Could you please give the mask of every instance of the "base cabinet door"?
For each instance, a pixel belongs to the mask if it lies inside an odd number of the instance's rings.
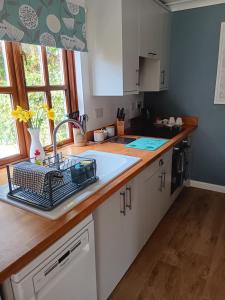
[[[126,219],[123,213],[125,197],[125,187],[112,196],[99,207],[94,213],[95,227],[96,260],[97,276],[98,298],[100,300],[106,300],[121,279],[127,269],[126,254],[127,250],[127,245],[125,241],[125,223]]]
[[[140,236],[139,237],[141,248],[145,244],[171,205],[172,203],[170,195],[171,187],[171,176],[172,154],[172,150],[167,152],[164,156],[154,163],[147,168],[135,178],[135,186],[136,184],[135,192],[137,201],[140,205],[139,219],[138,228]]]
[[[130,182],[126,187],[126,213],[125,232],[125,236],[126,236],[125,240],[128,248],[129,248],[126,254],[126,260],[129,267],[134,260],[142,248],[143,244],[142,243],[142,227],[140,226],[142,222],[142,217],[144,208],[144,204],[141,198],[138,197],[136,191],[136,178]]]
[[[96,262],[97,276],[98,300],[106,300],[110,295],[116,286],[122,278],[136,257],[155,229],[170,205],[169,201],[170,197],[170,163],[160,164],[160,159],[138,175],[130,182],[113,195],[100,206],[96,210],[94,214],[95,227]]]
[[[146,208],[147,206],[146,213],[146,220],[147,236],[147,240],[160,222],[162,214],[161,211],[161,204],[163,200],[162,183],[161,174],[161,170],[158,170],[152,177],[147,180],[146,185],[146,189],[147,187],[146,194]]]

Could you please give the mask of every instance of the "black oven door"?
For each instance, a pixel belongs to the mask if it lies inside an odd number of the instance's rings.
[[[189,177],[189,150],[190,146],[186,141],[183,141],[179,144],[175,146],[173,151],[172,166],[172,175],[171,190],[171,194],[173,194],[175,190],[179,187],[183,185],[184,181],[188,179]]]

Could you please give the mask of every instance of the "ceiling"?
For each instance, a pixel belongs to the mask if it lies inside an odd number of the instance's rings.
[[[182,10],[189,9],[206,6],[215,5],[225,3],[225,0],[159,0],[163,3],[170,8],[171,11],[177,11]]]

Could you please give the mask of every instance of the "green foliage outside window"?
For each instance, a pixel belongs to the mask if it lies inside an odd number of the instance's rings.
[[[15,146],[17,143],[17,136],[15,123],[10,114],[12,109],[10,95],[0,94],[0,153],[1,151],[1,146],[10,145]],[[23,45],[24,57],[24,66],[27,86],[37,86],[44,85],[44,80],[43,76],[40,49],[38,46],[27,45]],[[47,54],[50,85],[64,85],[63,71],[63,67],[61,59],[60,50],[53,48],[46,48]],[[64,91],[51,91],[52,105],[56,113],[55,124],[56,125],[65,118],[66,110],[65,99],[65,95]],[[28,97],[31,109],[35,110],[38,105],[46,102],[46,96],[44,92],[33,92],[28,94]],[[0,86],[8,86],[5,64],[4,61],[3,50],[0,43]],[[46,119],[41,128],[41,140],[44,145],[51,144],[50,131],[48,122]],[[64,140],[69,137],[67,124],[59,130],[57,137],[58,141]],[[1,159],[1,152],[0,157]]]

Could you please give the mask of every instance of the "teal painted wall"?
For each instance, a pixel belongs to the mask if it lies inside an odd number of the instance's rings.
[[[192,179],[221,185],[225,185],[225,105],[214,105],[214,98],[219,46],[220,28],[221,22],[225,22],[225,4],[177,12],[173,13],[172,22],[171,51],[170,81],[168,92],[152,93],[145,94],[145,102],[151,105],[155,111],[166,113],[173,115],[195,115],[199,117],[199,127],[194,136],[193,143],[193,156],[191,174]]]

